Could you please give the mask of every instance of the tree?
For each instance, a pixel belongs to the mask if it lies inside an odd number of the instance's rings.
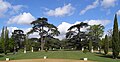
[[[84,42],[81,42],[81,38],[83,41],[86,40],[86,36],[87,36],[85,32],[81,31],[81,28],[87,27],[89,25],[86,23],[81,22],[81,23],[74,25],[69,28],[67,33],[66,34],[66,38],[71,39],[70,41],[74,41],[75,45],[76,43],[76,48],[79,49],[81,49],[82,45]],[[76,30],[75,31],[75,29],[76,29]],[[75,40],[72,40],[73,39]]]
[[[105,35],[104,47],[104,51],[105,55],[108,53],[109,47],[109,43],[107,35]]]
[[[42,51],[44,48],[45,42],[45,38],[48,37],[52,37],[57,35],[60,34],[60,33],[57,28],[57,27],[52,24],[48,23],[47,20],[49,19],[43,17],[39,18],[31,23],[31,25],[33,25],[32,29],[33,28],[30,32],[27,33],[29,34],[34,32],[38,32],[40,36],[41,48]]]
[[[73,49],[73,44],[75,44],[70,41],[67,40],[69,39],[62,39],[60,42],[60,46],[61,48],[65,48],[68,49],[72,47]]]
[[[13,38],[9,38],[9,43],[8,41],[9,46],[8,44],[8,49],[10,52],[14,52],[14,42]]]
[[[23,43],[25,40],[25,35],[23,31],[21,30],[13,30],[15,31],[11,34],[13,35],[11,36],[14,41],[14,53],[16,49],[16,52],[19,50],[17,49],[24,48],[24,44]]]
[[[80,29],[84,27],[87,27],[89,25],[86,23],[81,22],[81,23],[71,26],[68,30],[73,30],[71,29],[77,28],[77,31],[80,32],[81,30]]]
[[[5,52],[3,53],[7,54],[7,52],[9,45],[8,47],[9,43],[9,30],[8,32],[7,28],[6,26],[5,33],[5,44],[4,42],[5,48]]]
[[[9,33],[6,26],[6,28],[3,27],[1,37],[1,42],[3,51],[5,55],[7,54],[8,46],[9,38],[9,34],[8,36]]]
[[[113,30],[111,29],[109,30],[108,31],[108,35],[109,47],[112,48],[112,38]]]
[[[92,38],[91,39],[95,41],[96,42],[97,42],[101,39],[99,38],[103,36],[103,34],[104,30],[103,32],[104,26],[99,24],[100,25],[94,25],[90,26],[89,30],[88,28],[90,36],[92,36]]]
[[[4,35],[5,37],[4,31],[4,27],[2,28],[1,39],[1,44],[3,52],[5,52],[5,45],[4,44],[5,40]]]
[[[89,41],[89,51],[93,50],[92,49],[92,41]]]
[[[68,31],[66,34],[66,38],[69,39],[70,39],[77,33],[74,31]]]
[[[29,39],[27,33],[26,35],[25,42],[24,46],[28,52],[29,51],[30,51],[32,47],[32,41]]]
[[[99,45],[99,41],[101,41],[101,37],[103,36],[104,30],[103,31],[104,27],[105,26],[103,26],[99,24],[100,25],[94,25],[90,26],[89,30],[88,28],[89,33],[89,37],[92,42],[94,43],[94,47],[102,47]]]
[[[0,53],[3,53],[2,45],[2,41],[0,36]]]
[[[45,48],[48,49],[53,49],[51,48],[59,49],[60,47],[60,40],[56,38],[46,38]]]
[[[120,42],[120,30],[119,32],[119,44]],[[120,49],[120,43],[119,45],[119,49]],[[119,50],[119,51],[120,51],[120,50]]]
[[[114,21],[113,31],[112,40],[112,46],[113,58],[116,59],[117,59],[117,58],[119,54],[119,48],[120,50],[119,43],[119,38],[118,25],[117,18],[117,14],[115,14]]]

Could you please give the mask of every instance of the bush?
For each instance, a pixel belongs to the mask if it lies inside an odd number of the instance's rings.
[[[38,51],[39,47],[35,47],[34,45],[33,49],[34,51]]]
[[[3,53],[4,52],[2,48],[0,48],[0,53]]]
[[[86,49],[84,49],[83,53],[87,54],[86,53],[90,51]]]
[[[45,52],[48,52],[47,48],[46,50],[45,48]]]

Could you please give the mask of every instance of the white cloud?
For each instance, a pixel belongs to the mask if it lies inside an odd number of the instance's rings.
[[[0,0],[0,17],[3,17],[5,12],[7,12],[10,7],[11,9],[11,4],[2,0]]]
[[[14,5],[13,7],[12,5],[12,9],[14,10],[10,11],[10,14],[14,14],[20,12],[18,11],[22,10],[22,8],[26,7],[22,5]]]
[[[55,37],[58,38],[61,40],[66,37],[65,36],[65,35],[69,27],[73,25],[71,24],[66,22],[62,22],[57,28],[58,28],[58,31],[60,31],[60,35]]]
[[[14,11],[16,12],[22,8],[23,7],[25,6],[22,5],[15,5],[17,6],[13,6]]]
[[[75,8],[73,7],[72,6],[70,3],[67,5],[62,6],[64,7],[59,7],[53,10],[48,10],[45,14],[49,16],[55,16],[56,17],[63,16],[67,15],[68,16],[73,14]]]
[[[6,1],[2,0],[0,0],[0,17],[4,17],[6,12],[7,14],[9,9],[10,11],[11,12],[17,12],[23,7],[25,6],[21,5],[13,5]]]
[[[85,20],[87,21],[83,21],[89,24],[90,25],[96,25],[103,24],[101,25],[105,26],[110,23],[110,20]]]
[[[29,34],[29,38],[39,38],[40,37],[38,32],[34,32],[34,33]],[[24,34],[26,34],[33,28],[22,28],[20,29],[24,31]]]
[[[29,35],[29,38],[40,38],[39,33],[35,32],[34,33]]]
[[[116,1],[118,0],[102,0],[101,2],[101,6],[103,6],[105,8],[114,7],[116,5]]]
[[[24,28],[12,27],[7,27],[7,28],[9,31],[9,37],[11,37],[13,31],[14,33],[14,30],[18,30],[19,29],[24,31],[24,35],[25,34],[31,30],[33,28]],[[33,32],[35,33],[29,35],[29,38],[39,38],[39,34],[37,32]]]
[[[66,28],[70,28],[68,27],[72,26],[72,24],[65,22],[63,22],[58,26],[58,30],[62,33],[67,32],[68,29]],[[63,29],[64,28],[66,29]]]
[[[89,10],[97,7],[99,3],[99,0],[96,0],[96,1],[91,4],[93,5],[89,5],[84,9],[80,11],[80,15],[81,15],[88,11]]]
[[[16,23],[17,24],[29,24],[36,19],[35,18],[34,16],[33,16],[29,13],[23,12],[25,13],[20,14],[16,16],[11,17],[7,23],[10,24]]]
[[[9,32],[14,32],[14,30],[20,29],[16,27],[8,27]]]
[[[120,16],[120,10],[118,10],[117,13],[118,16]]]
[[[15,31],[13,30],[18,30],[20,28],[14,27],[7,27],[7,28],[9,31],[9,36],[10,36],[13,34],[11,33]]]
[[[69,27],[76,24],[80,23],[81,21],[78,21],[73,24],[68,23],[66,22],[62,22],[58,27],[59,32],[60,30],[60,35],[55,38],[59,38],[61,40],[65,38],[65,35]],[[82,22],[84,22],[89,24],[90,25],[96,25],[101,24],[105,26],[109,24],[110,22],[110,20],[86,20]],[[82,28],[81,31],[87,30],[86,29],[86,28]]]

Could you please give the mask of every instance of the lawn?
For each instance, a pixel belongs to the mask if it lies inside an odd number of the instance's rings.
[[[6,56],[2,56],[1,54],[0,59],[1,60],[5,60],[6,57],[8,57],[12,60],[25,59],[35,59],[44,58],[42,57],[46,56],[50,59],[69,59],[80,60],[85,57],[89,58],[87,59],[91,61],[104,62],[120,62],[120,59],[111,59],[113,58],[109,55],[105,56],[101,54],[91,53],[86,53],[86,54],[80,51],[50,51],[46,52],[42,51],[43,52],[28,52],[26,53],[20,52],[14,55],[13,54],[9,54]]]

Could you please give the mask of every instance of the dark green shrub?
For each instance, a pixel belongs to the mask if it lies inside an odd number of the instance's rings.
[[[83,53],[87,54],[86,53],[90,51],[86,49],[84,49]]]

